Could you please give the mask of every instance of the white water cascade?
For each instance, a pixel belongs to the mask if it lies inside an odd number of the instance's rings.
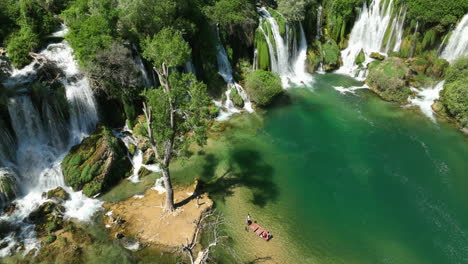
[[[431,121],[436,122],[434,115],[434,111],[432,108],[432,106],[439,97],[441,91],[443,90],[445,81],[442,81],[431,87],[421,89],[421,90],[411,87],[412,91],[416,92],[416,98],[408,98],[411,103],[409,106],[418,106],[424,115],[426,115]]]
[[[134,46],[133,48],[136,54],[134,57],[135,64],[141,73],[143,78],[145,87],[151,87],[151,81],[149,77],[148,73],[144,65],[140,55],[136,47]]]
[[[318,40],[322,37],[323,34],[322,29],[323,10],[323,9],[322,5],[319,5],[318,9],[317,10],[317,15],[316,30],[316,34],[315,39]]]
[[[405,7],[401,7],[398,14],[393,20],[391,24],[390,34],[389,35],[385,48],[385,53],[387,53],[391,51],[395,52],[399,51],[402,43],[404,26],[407,11]],[[393,47],[392,44],[392,40],[393,42]]]
[[[452,63],[457,59],[464,56],[468,56],[468,14],[466,14],[461,21],[457,26],[453,32],[451,36],[447,45],[442,53],[441,57]]]
[[[251,101],[249,95],[245,91],[242,86],[235,82],[232,73],[232,68],[229,61],[226,51],[221,42],[219,35],[219,29],[218,31],[217,54],[218,74],[223,78],[226,83],[228,87],[227,91],[225,92],[226,100],[224,104],[219,101],[215,101],[216,105],[221,108],[219,116],[217,118],[218,121],[223,121],[228,119],[232,115],[241,112],[235,106],[233,102],[230,97],[232,89],[236,89],[237,93],[240,95],[244,102],[244,109],[250,113],[254,112]]]
[[[24,243],[25,254],[31,249],[39,247],[40,243],[35,237],[34,226],[23,221],[35,209],[46,200],[41,196],[42,192],[61,186],[65,188],[71,195],[71,200],[64,203],[66,217],[72,217],[82,220],[88,220],[101,205],[100,201],[88,198],[78,192],[73,192],[71,188],[65,186],[60,164],[65,155],[72,146],[79,143],[95,129],[98,119],[98,113],[94,97],[86,77],[79,72],[78,67],[72,56],[72,50],[67,42],[50,44],[38,54],[54,64],[64,73],[59,77],[65,89],[69,115],[68,119],[55,108],[51,102],[43,101],[40,112],[28,94],[29,83],[37,73],[37,66],[34,62],[20,70],[15,69],[9,79],[3,84],[7,87],[14,87],[20,85],[26,87],[20,94],[9,99],[8,109],[16,141],[13,160],[9,161],[1,160],[0,164],[9,164],[10,169],[17,173],[16,181],[20,190],[18,199],[14,201],[16,208],[11,215],[0,215],[0,221],[6,221],[19,228],[18,232],[11,232],[6,238],[0,238],[0,243],[7,242],[8,246],[0,250],[0,258],[11,254],[14,247],[20,241]],[[66,31],[65,27],[53,35],[60,38]]]
[[[364,80],[366,76],[366,70],[359,67],[359,65],[356,65],[355,61],[361,50],[364,52],[366,58],[363,64],[365,66],[373,60],[369,55],[373,52],[382,53],[382,50],[384,38],[391,19],[393,0],[390,0],[387,6],[381,4],[382,0],[373,0],[368,9],[366,1],[364,3],[361,12],[351,32],[347,48],[341,51],[341,55],[343,62],[343,66],[336,72],[349,75],[359,80]],[[401,39],[401,35],[403,31],[402,21],[398,27],[396,25],[393,33],[397,34],[396,39]],[[401,40],[396,42],[393,50],[396,51],[400,50]]]
[[[265,37],[269,50],[272,73],[273,71],[279,74],[282,80],[283,87],[286,88],[291,87],[291,85],[302,86],[313,82],[313,78],[306,70],[307,48],[307,42],[302,24],[299,24],[299,42],[289,34],[289,25],[286,25],[286,35],[284,38],[281,34],[279,25],[275,18],[270,14],[266,8],[263,7],[258,9],[260,16],[260,24],[259,29]],[[267,33],[263,28],[264,20],[269,26],[270,29]],[[270,40],[269,32],[273,35],[274,44]]]

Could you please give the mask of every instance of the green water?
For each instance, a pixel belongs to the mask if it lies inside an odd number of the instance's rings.
[[[332,74],[316,76],[316,83],[309,89],[293,89],[288,92],[289,98],[268,110],[263,118],[253,115],[236,118],[219,141],[220,146],[212,153],[208,151],[198,158],[204,162],[198,171],[191,166],[174,173],[180,177],[189,172],[202,174],[207,180],[216,177],[208,187],[219,208],[227,217],[227,233],[233,238],[230,242],[237,256],[235,261],[220,252],[224,259],[221,263],[253,261],[251,255],[262,257],[262,253],[252,254],[244,245],[253,243],[241,228],[244,216],[249,212],[276,236],[270,243],[275,243],[281,247],[278,251],[287,258],[287,263],[350,263],[371,264],[468,263],[468,142],[464,136],[443,121],[435,124],[421,114],[381,100],[365,89],[345,96],[333,89],[332,85],[348,86],[356,84],[347,78]],[[241,187],[242,193],[235,196],[232,186]]]

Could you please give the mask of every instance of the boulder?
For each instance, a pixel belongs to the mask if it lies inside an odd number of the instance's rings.
[[[366,56],[365,58],[365,54],[362,48],[358,55],[355,59],[355,64],[360,65],[362,65],[363,62],[365,62]]]
[[[402,59],[395,57],[391,57],[381,61],[375,61],[370,64],[369,71],[366,82],[372,90],[384,99],[389,101],[393,101],[406,104],[409,96],[412,93],[407,84],[406,78],[409,73],[409,69]]]
[[[52,199],[59,202],[60,203],[66,200],[70,200],[70,196],[62,187],[58,187],[56,188],[43,193],[42,196],[43,197],[48,199]]]
[[[383,55],[379,53],[375,52],[372,52],[370,55],[371,58],[376,60],[383,61],[385,59],[385,55]]]
[[[235,105],[242,108],[244,105],[244,101],[238,92],[236,88],[232,88],[230,94],[230,98]]]
[[[16,175],[15,172],[8,168],[0,168],[0,205],[9,201],[16,197],[17,191],[16,179]]]
[[[127,151],[125,146],[121,141],[114,137],[110,131],[104,127],[99,127],[95,133],[88,138],[84,139],[82,143],[73,147],[64,159],[62,163],[62,170],[64,175],[65,183],[70,186],[75,190],[83,190],[84,194],[90,197],[106,191],[121,180],[129,175],[132,166],[126,154]]]

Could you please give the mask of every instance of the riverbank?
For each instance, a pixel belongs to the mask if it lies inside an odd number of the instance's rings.
[[[193,241],[195,234],[197,225],[203,213],[212,208],[213,202],[206,194],[196,193],[197,183],[189,187],[177,188],[174,191],[174,197],[177,208],[173,213],[165,212],[163,208],[165,197],[165,193],[154,189],[147,190],[143,195],[136,195],[126,200],[115,203],[107,203],[103,205],[107,211],[104,219],[106,226],[109,230],[111,239],[120,239],[127,237],[135,239],[144,247],[149,247],[155,249],[176,249],[180,248],[188,241]],[[138,245],[135,250],[139,249]]]

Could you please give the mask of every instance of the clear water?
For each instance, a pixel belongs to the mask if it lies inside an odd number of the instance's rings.
[[[343,95],[332,86],[356,86],[355,81],[336,75],[315,75],[316,81],[312,89],[292,89],[288,91],[290,98],[269,110],[264,117],[246,116],[233,120],[222,138],[216,151],[204,153],[202,169],[187,168],[193,173],[199,173],[212,182],[208,186],[219,209],[227,218],[226,231],[237,257],[228,257],[226,250],[218,252],[224,263],[249,262],[255,259],[265,259],[269,263],[358,263],[362,264],[389,263],[439,263],[468,263],[468,196],[466,190],[468,183],[468,143],[466,137],[444,122],[435,124],[422,114],[381,100],[366,89]],[[248,212],[263,226],[273,233],[274,239],[267,243],[244,231],[244,219]],[[178,177],[185,174],[180,170]]]

